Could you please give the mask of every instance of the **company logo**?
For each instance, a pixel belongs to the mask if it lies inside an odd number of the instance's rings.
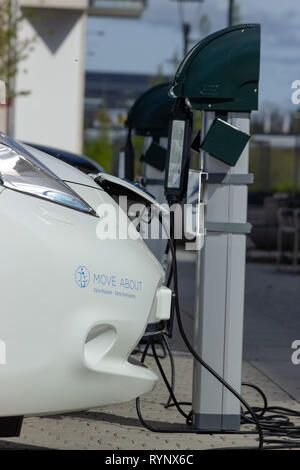
[[[84,266],[79,266],[75,271],[75,283],[81,288],[85,288],[91,285],[91,287],[86,290],[95,294],[102,294],[114,296],[118,296],[126,298],[135,299],[138,294],[143,290],[143,281],[139,279],[133,279],[129,277],[122,277],[111,273],[101,272],[91,272]],[[0,357],[0,364],[1,362],[1,355]]]
[[[90,281],[90,274],[89,270],[85,267],[84,266],[80,266],[76,269],[75,274],[75,280],[78,286],[82,288],[84,288],[88,286]]]

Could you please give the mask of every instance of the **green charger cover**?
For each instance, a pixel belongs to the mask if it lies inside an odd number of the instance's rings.
[[[140,160],[143,161],[157,169],[161,171],[165,170],[167,150],[159,145],[158,143],[154,142],[152,142],[150,146],[147,150],[144,155],[142,155]]]
[[[250,138],[250,135],[241,131],[220,118],[216,118],[213,123],[200,146],[201,149],[230,166],[235,166]]]

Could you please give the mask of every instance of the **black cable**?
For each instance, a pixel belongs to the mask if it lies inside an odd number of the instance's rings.
[[[168,279],[166,285],[168,287],[170,287],[172,279],[173,273],[173,265],[172,263],[169,270]]]
[[[267,408],[267,400],[266,396],[262,390],[257,386],[254,384],[247,383],[243,382],[241,386],[246,386],[250,387],[254,389],[262,396],[264,403],[264,404],[263,408],[260,408],[252,407],[252,410],[256,412],[257,410],[259,413],[259,415],[256,413],[257,417],[263,416]],[[192,406],[192,402],[177,402],[181,405]],[[164,407],[167,408],[175,406],[175,404],[173,403],[170,403]],[[241,415],[244,419],[246,424],[246,422],[247,418],[243,412],[242,411]],[[173,359],[173,355],[171,350],[167,352],[172,355]],[[175,367],[174,369],[174,376],[175,374]],[[243,422],[240,424],[244,424]]]
[[[167,353],[168,349],[165,348],[165,338],[163,334],[161,333],[156,334],[158,333],[147,336],[144,336],[138,345],[138,346],[139,347],[134,350],[135,355],[139,353],[142,354],[144,350],[141,347],[141,343],[148,344],[150,336],[151,336],[153,342],[158,345],[162,348],[162,354],[157,354],[160,359],[164,359],[167,357]],[[149,353],[146,354],[150,357],[153,357],[153,354]]]
[[[161,375],[167,388],[172,399],[178,410],[186,420],[189,420],[189,415],[184,412],[180,406],[177,400],[171,385],[170,385],[159,360],[157,353],[156,352],[155,345],[152,340],[151,343],[151,347],[153,355]]]
[[[171,428],[167,427],[154,427],[145,421],[142,415],[140,404],[140,400],[139,396],[136,400],[136,407],[137,413],[141,423],[144,427],[152,432],[159,433],[174,433],[197,434],[248,434],[256,434],[256,432],[248,431],[213,431],[215,432],[197,430],[189,426],[183,425],[181,429],[177,425]],[[149,337],[149,340],[145,349],[142,356],[141,361],[143,363],[147,355],[148,350],[151,344],[151,337]],[[157,354],[154,354],[155,348],[155,343],[153,343],[154,350],[153,355],[156,359],[158,361],[157,366],[159,362]],[[174,406],[178,407],[179,403],[175,396],[175,400]],[[166,382],[168,381],[163,371],[163,377]],[[160,372],[162,371],[161,365],[159,366]],[[170,386],[169,384],[169,391]]]
[[[187,402],[181,401],[179,402],[178,402],[180,406],[191,406],[192,404],[192,402]],[[165,408],[168,408],[176,406],[175,403],[171,403],[167,405],[165,405]]]
[[[294,416],[296,417],[300,417],[300,411],[298,411],[291,409],[283,407],[277,406],[271,406],[273,407],[268,407],[268,410],[271,411],[281,411],[285,412],[286,415]]]
[[[136,398],[136,408],[138,416],[140,421],[144,427],[152,432],[172,433],[177,432],[186,432],[186,428],[184,426],[182,430],[182,431],[175,430],[172,428],[155,428],[147,423],[144,419],[141,412],[140,403],[140,397]],[[153,343],[151,337],[149,337],[148,342],[143,352],[141,360],[141,363],[144,363],[150,344],[153,348]],[[174,395],[175,400],[174,404],[178,403],[177,402],[176,398]],[[156,354],[155,359],[159,361]],[[171,389],[171,393],[169,389],[170,394],[174,392]],[[154,345],[154,349],[155,351],[155,347]]]
[[[175,389],[175,367],[174,358],[168,341],[165,335],[163,336],[166,348],[167,351],[170,359],[171,375],[171,386],[173,393]],[[172,398],[170,393],[168,400],[164,406],[167,408],[170,406]],[[181,404],[179,401],[178,403],[181,405]]]
[[[261,396],[263,400],[263,408],[261,408],[257,409],[258,412],[259,410],[259,415],[256,414],[256,416],[260,418],[261,417],[264,415],[268,406],[268,403],[267,398],[265,394],[257,385],[249,383],[243,382],[242,381],[242,386],[245,386],[253,389],[257,391]],[[256,412],[256,409],[256,408],[252,407],[252,410]],[[244,413],[243,416],[245,416]]]
[[[148,350],[150,346],[150,341],[149,339],[144,350],[142,354],[141,363],[144,363]]]
[[[171,264],[169,268],[168,278],[167,279],[166,286],[169,287],[170,287],[172,279],[173,271],[173,264]],[[165,257],[168,257],[169,253],[169,239],[168,241],[164,253]]]
[[[269,408],[266,396],[258,386],[251,384],[243,384],[253,388],[260,393],[263,399],[264,403],[263,407],[252,408],[255,412],[257,417],[259,420],[264,432],[264,436],[280,437],[300,438],[300,426],[296,426],[290,421],[289,416],[300,417],[300,412],[288,408],[276,406],[270,407]],[[294,447],[300,447],[300,441],[291,441],[283,440],[265,439],[265,443],[279,443],[284,448],[292,446]],[[247,412],[241,413],[242,419],[242,424],[248,423],[252,423],[252,420],[247,416]]]
[[[264,410],[264,414],[259,419],[265,436],[272,438],[270,439],[264,439],[265,444],[281,444],[275,448],[300,448],[300,440],[295,441],[294,439],[300,439],[300,426],[295,426],[295,424],[289,420],[289,416],[300,417],[300,413],[292,409],[279,407],[265,407],[263,408],[257,408],[256,410]],[[274,439],[274,437],[281,437],[290,438],[290,440],[282,440]],[[275,411],[284,411],[285,414],[272,413]],[[251,424],[251,420],[248,416],[246,422]]]

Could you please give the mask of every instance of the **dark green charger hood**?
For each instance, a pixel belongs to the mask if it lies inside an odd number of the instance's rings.
[[[194,46],[178,68],[172,89],[173,94],[177,97],[188,98],[194,109],[217,111],[249,111],[258,109],[258,90],[260,55],[260,24],[242,24],[221,30],[207,37]]]
[[[175,100],[169,96],[168,92],[171,85],[170,83],[163,83],[151,88],[138,97],[129,111],[127,120],[125,124],[129,128],[134,129],[136,134],[144,136],[150,135],[154,137],[168,137],[168,131],[169,121],[171,117],[172,108]]]

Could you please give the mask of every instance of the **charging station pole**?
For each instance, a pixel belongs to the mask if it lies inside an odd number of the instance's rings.
[[[197,354],[239,393],[241,389],[242,345],[243,333],[246,236],[252,227],[247,222],[247,185],[252,183],[253,177],[248,175],[250,112],[258,108],[258,92],[260,53],[260,26],[256,24],[244,24],[230,27],[214,33],[201,41],[190,51],[178,68],[171,91],[173,96],[183,101],[193,109],[202,110],[202,133],[192,143],[193,150],[200,150],[200,170],[205,176],[202,180],[202,199],[197,202],[204,205],[204,222],[205,234],[203,247],[197,253],[195,307],[193,344]],[[238,430],[240,426],[240,402],[198,362],[194,360],[192,413],[194,428],[204,431],[223,431]],[[177,157],[170,152],[170,159]]]
[[[144,163],[162,171],[161,162],[166,157],[165,193],[169,202],[180,201],[186,193],[187,174],[190,151],[192,124],[191,109],[201,110],[203,114],[201,137],[194,140],[191,148],[200,150],[200,173],[202,192],[199,185],[199,224],[203,228],[202,218],[203,212],[200,208],[205,207],[204,220],[205,234],[203,248],[197,252],[194,347],[200,357],[237,391],[241,391],[241,380],[246,236],[252,227],[247,222],[247,185],[252,183],[252,176],[248,175],[250,112],[258,108],[258,90],[260,55],[260,26],[256,24],[244,24],[230,27],[214,33],[201,41],[189,52],[179,67],[168,97],[166,90],[170,84],[162,84],[149,90],[138,99],[129,112],[127,125],[139,135],[150,136],[152,140],[144,155]],[[238,430],[240,426],[240,403],[232,394],[195,360],[193,375],[193,392],[192,409],[193,425],[197,430],[210,431]],[[169,135],[167,152],[161,147],[159,138]],[[167,135],[166,126],[171,120]]]
[[[247,144],[235,167],[231,167],[204,152],[200,157],[203,162],[203,171],[208,173],[208,180],[203,182],[204,200],[206,205],[205,218],[206,235],[203,249],[197,252],[195,310],[194,346],[200,356],[240,393],[241,385],[242,347],[246,235],[250,230],[250,226],[247,222],[247,184],[252,183],[252,176],[248,174],[248,162],[249,150]],[[240,403],[210,374],[195,361],[193,376],[193,408],[194,424],[197,429],[220,430],[238,430],[240,425]],[[230,113],[227,121],[242,131],[249,133],[249,113]],[[202,129],[202,140],[215,117],[213,113],[203,111],[205,125]]]

